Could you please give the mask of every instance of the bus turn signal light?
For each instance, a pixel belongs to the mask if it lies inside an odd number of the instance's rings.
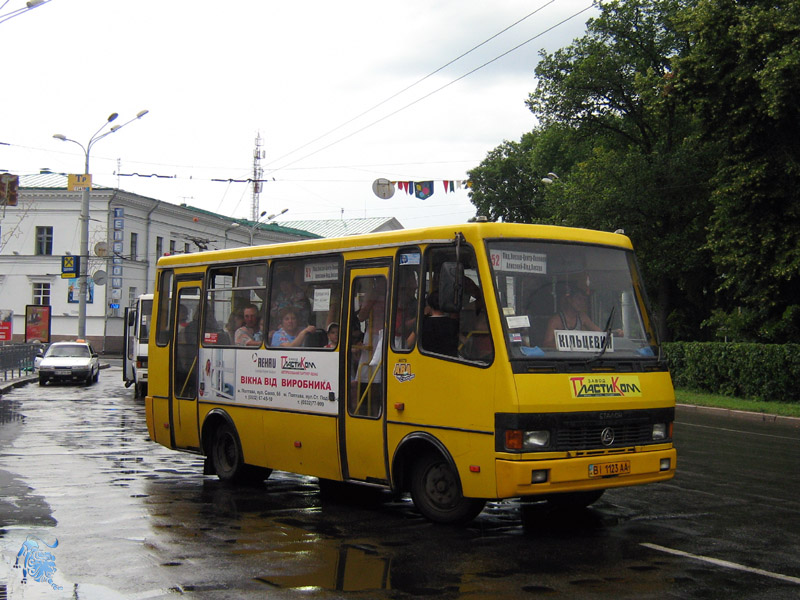
[[[506,449],[513,450],[522,450],[523,444],[523,432],[520,430],[506,430],[505,435],[505,445]]]

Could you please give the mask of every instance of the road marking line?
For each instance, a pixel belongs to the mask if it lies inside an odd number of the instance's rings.
[[[682,551],[648,543],[641,543],[642,546],[655,550],[667,553],[713,564],[719,566],[761,575],[800,585],[800,578],[781,574],[755,568],[749,567],[728,561],[689,553]]]

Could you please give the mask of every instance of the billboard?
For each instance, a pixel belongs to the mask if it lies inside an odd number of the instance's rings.
[[[25,330],[25,342],[29,343],[37,340],[46,344],[50,344],[51,320],[51,306],[47,305],[26,305]]]
[[[12,340],[13,332],[13,310],[5,309],[0,309],[0,342],[7,342]]]

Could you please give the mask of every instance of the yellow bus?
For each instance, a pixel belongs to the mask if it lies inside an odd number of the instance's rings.
[[[206,470],[227,483],[266,478],[275,469],[318,477],[322,490],[358,483],[410,494],[417,511],[434,522],[466,522],[479,514],[488,499],[519,498],[583,507],[597,500],[605,489],[667,480],[674,476],[676,456],[672,438],[675,398],[665,358],[661,353],[630,240],[623,235],[563,227],[498,223],[475,223],[172,256],[159,259],[154,300],[146,413],[150,438],[167,447],[206,456]]]

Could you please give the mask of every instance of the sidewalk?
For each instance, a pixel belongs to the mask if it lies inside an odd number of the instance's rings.
[[[15,377],[10,377],[7,379],[3,379],[0,373],[0,397],[1,397],[8,392],[13,389],[29,383],[38,381],[38,375],[33,372]]]
[[[29,373],[3,379],[3,373],[0,373],[0,398],[7,393],[15,388],[25,385],[29,383],[34,383],[38,381],[38,374],[35,372],[29,372]],[[107,363],[100,363],[100,370],[108,369],[111,365]]]

